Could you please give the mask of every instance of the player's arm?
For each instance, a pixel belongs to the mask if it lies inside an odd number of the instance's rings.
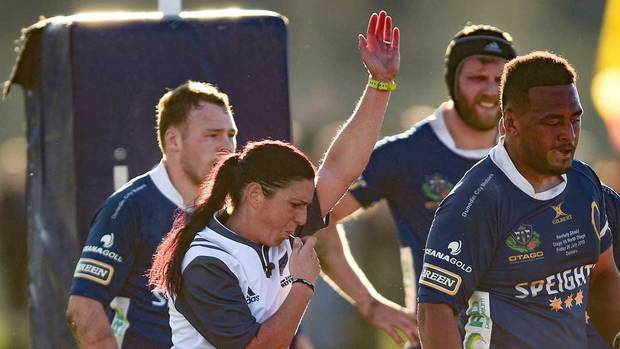
[[[343,296],[354,304],[365,319],[373,326],[385,332],[402,347],[404,341],[397,331],[402,332],[412,344],[416,344],[418,340],[417,329],[417,322],[414,314],[409,313],[406,309],[382,297],[374,288],[356,262],[351,254],[342,225],[337,228],[335,222],[316,234],[318,240],[317,249],[323,272],[331,286]],[[349,193],[350,200],[355,201]]]
[[[604,214],[601,218],[600,239],[600,248],[602,252],[591,276],[588,294],[588,312],[594,325],[606,340],[610,343],[615,340],[613,348],[620,347],[620,301],[618,295],[620,291],[620,276],[614,258],[614,248],[612,248],[612,238],[616,236],[619,228],[620,214],[620,196],[610,188],[603,185],[603,200],[599,203],[599,207],[604,207]]]
[[[457,321],[452,308],[446,304],[420,303],[418,306],[418,320],[421,342],[424,349],[441,349],[462,348],[462,344],[457,325]]]
[[[620,294],[620,274],[617,270],[613,255],[613,248],[608,248],[605,252],[601,254],[595,268],[592,273],[590,284],[588,299],[588,312],[594,325],[606,340],[611,343],[618,334],[619,338],[615,340],[620,344],[620,307],[620,297],[617,296]]]
[[[322,213],[327,214],[349,186],[359,175],[365,167],[378,136],[383,118],[389,101],[390,92],[375,89],[366,87],[361,99],[352,115],[346,122],[330,146],[320,167],[317,174],[317,188]],[[391,19],[383,10],[380,15],[374,14],[370,18],[366,37],[360,35],[357,39],[361,57],[371,77],[376,80],[391,81],[396,78],[400,66],[399,33],[398,28],[392,28]]]
[[[483,277],[493,262],[498,243],[498,232],[503,230],[498,224],[499,202],[497,193],[501,190],[493,179],[494,173],[489,174],[481,164],[482,170],[472,169],[439,206],[430,229],[426,245],[422,270],[419,280],[418,299],[418,322],[422,348],[461,348],[460,336],[457,325],[458,315],[461,310],[465,309]],[[467,206],[467,212],[464,205],[475,192],[476,198],[475,205]],[[491,338],[485,337],[483,341],[490,343]],[[486,181],[484,186],[480,186],[482,181]]]
[[[109,322],[102,304],[98,301],[90,298],[80,296],[72,295],[69,299],[66,315],[67,322],[76,340],[79,347],[83,349],[108,349],[117,348],[117,344],[112,332]]]
[[[117,344],[106,313],[105,307],[117,294],[125,282],[133,262],[136,251],[135,241],[138,237],[138,230],[136,226],[135,212],[131,201],[127,201],[119,208],[120,202],[114,198],[110,198],[97,213],[90,228],[84,247],[77,263],[70,292],[70,296],[66,313],[66,319],[77,341],[81,348],[116,348]]]

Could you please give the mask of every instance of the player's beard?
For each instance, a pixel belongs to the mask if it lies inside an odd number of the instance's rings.
[[[479,100],[470,100],[461,94],[459,94],[457,104],[458,102],[458,110],[459,114],[465,123],[472,128],[479,131],[488,131],[497,127],[501,114],[498,107],[495,117],[485,117],[478,114],[475,109],[475,105]]]

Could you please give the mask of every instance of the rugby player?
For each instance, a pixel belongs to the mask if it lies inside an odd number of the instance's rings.
[[[150,291],[145,273],[150,267],[154,253],[163,236],[170,230],[177,209],[192,207],[201,182],[211,170],[218,158],[235,150],[237,130],[227,95],[208,84],[190,81],[163,95],[157,106],[157,133],[162,159],[152,170],[132,180],[107,199],[96,213],[75,271],[67,312],[67,320],[80,347],[85,348],[168,348],[172,346],[167,300],[157,293]]]
[[[562,58],[547,52],[536,52],[511,60],[505,67],[500,91],[505,135],[485,159],[474,166],[440,205],[433,220],[426,247],[418,297],[418,317],[423,348],[587,348],[585,321],[587,309],[592,321],[609,344],[615,339],[620,329],[620,276],[614,262],[610,233],[605,211],[605,195],[599,179],[589,166],[573,159],[579,137],[582,109],[575,83],[576,75],[571,65]],[[464,341],[460,336],[456,322],[457,315],[464,309],[467,315]]]
[[[334,224],[317,234],[319,241],[317,246],[323,270],[339,288],[352,298],[358,309],[368,322],[387,333],[399,344],[403,342],[396,330],[403,331],[414,344],[417,340],[417,329],[414,316],[417,282],[416,275],[420,275],[424,248],[429,228],[438,205],[467,170],[486,155],[497,140],[497,123],[500,116],[498,91],[502,70],[507,60],[516,56],[510,34],[490,25],[467,25],[455,35],[449,44],[446,53],[445,81],[451,99],[440,105],[433,114],[406,132],[386,138],[378,143],[365,170],[362,175],[333,211],[332,222],[342,219],[362,207],[368,207],[378,200],[385,199],[395,220],[401,244],[401,258],[405,289],[405,299],[409,312],[380,296],[372,287],[348,253],[346,241],[343,246]]]

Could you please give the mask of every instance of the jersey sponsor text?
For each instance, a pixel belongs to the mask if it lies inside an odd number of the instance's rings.
[[[524,299],[530,297],[535,297],[540,294],[553,295],[558,293],[562,293],[566,291],[570,291],[587,284],[591,271],[595,264],[587,264],[562,271],[548,276],[544,279],[521,283],[515,285],[515,289],[520,293],[514,297],[521,299]]]

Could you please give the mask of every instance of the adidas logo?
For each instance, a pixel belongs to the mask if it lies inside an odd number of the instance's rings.
[[[492,42],[488,44],[483,48],[484,51],[497,53],[501,53],[502,51],[497,42]]]
[[[256,294],[252,291],[250,287],[249,286],[247,290],[246,303],[248,304],[259,301],[260,300],[260,296]]]

